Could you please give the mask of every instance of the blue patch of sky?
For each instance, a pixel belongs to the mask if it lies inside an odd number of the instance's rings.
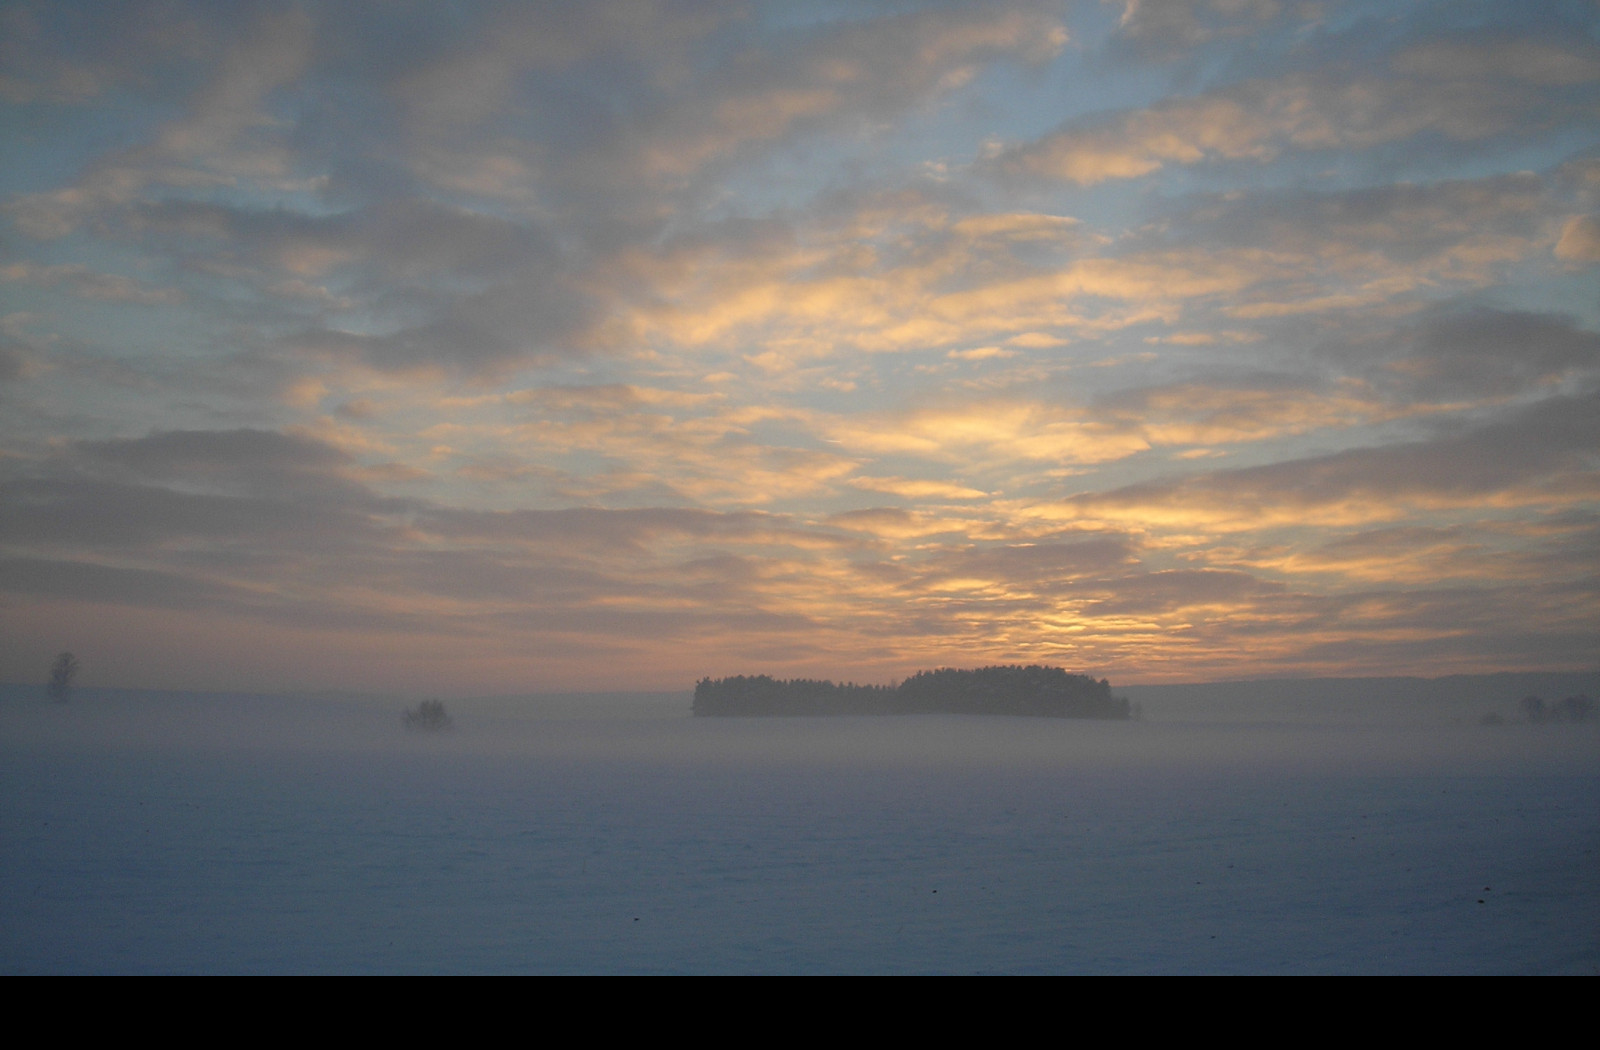
[[[52,190],[73,182],[96,162],[152,140],[161,126],[182,115],[182,109],[115,91],[78,105],[43,102],[0,106],[0,186],[7,195]]]
[[[1566,270],[1553,255],[1524,261],[1512,270],[1507,283],[1476,294],[1475,298],[1495,308],[1545,313],[1571,317],[1579,325],[1591,331],[1600,331],[1600,294],[1594,265]]]

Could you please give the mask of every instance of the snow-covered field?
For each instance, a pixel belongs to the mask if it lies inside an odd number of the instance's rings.
[[[961,717],[692,720],[686,694],[450,701],[457,728],[447,735],[406,734],[396,701],[81,692],[66,706],[41,702],[36,689],[0,697],[0,959],[6,972],[931,972],[976,973],[1317,972],[1600,973],[1600,725],[1477,726],[1479,712],[1348,711],[1275,720],[1270,704],[1251,712],[1151,711],[1137,724]]]

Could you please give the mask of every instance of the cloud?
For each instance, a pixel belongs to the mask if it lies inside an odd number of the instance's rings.
[[[1001,61],[1042,62],[1059,52],[1067,37],[1059,23],[1025,7],[935,8],[847,20],[784,24],[743,17],[739,7],[713,5],[687,12],[654,3],[515,12],[408,77],[398,92],[410,105],[407,164],[414,175],[437,187],[474,192],[561,214],[597,244],[650,238],[687,201],[701,197],[708,172],[767,155],[781,145],[826,132],[865,133],[965,84],[985,67]],[[483,129],[510,126],[528,136],[482,135]]]
[[[0,557],[0,572],[5,576],[7,592],[36,599],[60,598],[161,608],[192,608],[237,602],[249,592],[208,581],[198,581],[175,573],[101,565],[88,562]]]
[[[14,383],[28,376],[33,371],[30,354],[25,351],[23,347],[8,340],[0,340],[0,383]]]
[[[1104,580],[1095,590],[1107,595],[1089,601],[1082,607],[1085,615],[1100,617],[1164,614],[1208,608],[1233,611],[1250,604],[1253,599],[1282,593],[1286,588],[1281,584],[1261,581],[1250,573],[1234,570],[1201,569],[1197,570],[1166,570]]]
[[[126,212],[120,238],[165,251],[183,270],[225,277],[233,290],[252,289],[262,309],[304,318],[313,323],[295,337],[273,336],[278,344],[387,371],[444,371],[488,375],[522,361],[570,355],[590,350],[600,307],[544,228],[421,200],[388,201],[320,216],[179,200],[136,205]],[[83,279],[46,270],[40,277]]]
[[[271,431],[243,429],[228,431],[169,431],[153,433],[143,438],[79,442],[75,452],[90,465],[117,468],[127,476],[193,491],[308,501],[348,501],[363,495],[362,486],[351,478],[355,462],[346,453],[316,439]]]
[[[811,432],[810,413],[800,409],[746,405],[730,408],[723,397],[641,386],[559,386],[514,392],[503,398],[513,424],[438,426],[424,436],[448,439],[453,447],[469,450],[481,440],[553,462],[582,463],[586,479],[572,497],[601,503],[614,498],[724,506],[754,506],[825,493],[855,469],[857,460],[819,442]]]
[[[128,213],[128,234],[167,240],[175,255],[214,267],[229,266],[238,277],[258,270],[263,280],[291,277],[309,280],[340,279],[342,292],[394,293],[397,287],[429,291],[444,281],[456,286],[499,280],[558,255],[548,232],[539,226],[421,199],[379,201],[368,206],[315,215],[281,209],[244,208],[207,202],[172,200],[141,204]]]
[[[637,284],[614,316],[617,338],[688,351],[764,346],[756,359],[780,372],[856,350],[906,353],[937,349],[956,360],[1002,358],[998,345],[1057,347],[1072,338],[1099,340],[1138,326],[1180,327],[1177,344],[1248,342],[1261,336],[1247,324],[1318,314],[1339,314],[1493,284],[1512,267],[1547,251],[1562,192],[1551,177],[1522,173],[1478,179],[1326,191],[1266,190],[1184,196],[1169,204],[1157,220],[1112,239],[1067,216],[965,211],[962,203],[922,192],[833,203],[829,209],[756,223],[731,223],[630,256],[626,272]],[[1221,333],[1196,330],[1224,323]]]
[[[138,439],[81,443],[0,483],[0,530],[12,593],[87,602],[217,611],[223,615],[364,629],[470,631],[500,620],[503,628],[595,631],[628,638],[641,629],[662,638],[711,622],[759,628],[800,623],[793,615],[766,611],[758,588],[784,560],[857,545],[846,533],[771,515],[668,508],[488,512],[384,497],[356,478],[359,468],[348,454],[315,439],[266,431],[160,432]],[[758,570],[739,570],[741,550],[761,557]]]
[[[434,507],[419,517],[418,525],[426,531],[452,541],[495,541],[535,550],[584,551],[591,555],[643,554],[659,543],[735,542],[745,544],[811,547],[839,545],[841,539],[824,531],[801,528],[787,518],[749,511],[725,512],[663,507],[629,509],[577,508],[491,512]]]
[[[63,238],[91,216],[135,202],[153,186],[193,190],[225,186],[241,181],[281,186],[292,178],[290,158],[279,136],[280,123],[266,110],[270,94],[294,82],[305,71],[313,45],[312,22],[303,9],[263,14],[224,47],[207,83],[190,97],[184,115],[163,125],[152,141],[109,154],[69,187],[23,195],[6,206],[22,230],[32,238]]]
[[[1515,39],[1481,43],[1438,43],[1394,55],[1387,77],[1335,67],[1247,80],[1192,97],[1167,99],[1146,108],[1109,113],[1091,123],[1076,119],[1036,141],[1009,146],[988,163],[1002,176],[1053,179],[1089,186],[1110,180],[1142,178],[1169,166],[1228,161],[1267,163],[1287,151],[1365,150],[1430,134],[1453,142],[1470,142],[1547,127],[1594,113],[1595,103],[1588,85],[1600,80],[1600,50],[1573,40],[1560,44]]]
[[[1559,239],[1554,249],[1555,256],[1567,262],[1577,265],[1600,262],[1600,215],[1572,216],[1563,226]]]
[[[1434,510],[1509,508],[1532,505],[1555,509],[1579,505],[1600,495],[1600,476],[1593,451],[1600,446],[1600,400],[1593,396],[1551,397],[1464,432],[1246,468],[1197,474],[1075,497],[1067,503],[1078,516],[1124,522],[1140,521],[1156,527],[1232,532],[1299,525],[1335,527],[1395,520]]]
[[[1129,264],[1139,263],[1152,269],[1147,293],[1157,301],[1212,307],[1225,316],[1211,321],[1237,329],[1245,323],[1327,314],[1342,315],[1341,325],[1358,324],[1374,307],[1493,285],[1515,266],[1542,255],[1549,243],[1550,223],[1561,207],[1554,179],[1524,172],[1503,176],[1330,191],[1270,190],[1189,196],[1147,228],[1131,234],[1113,249]],[[1181,278],[1185,272],[1206,273],[1207,259],[1230,278],[1209,290],[1197,283],[1192,290],[1206,294],[1181,297],[1162,290],[1161,269]],[[1191,314],[1186,327],[1198,324],[1200,315]]]
[[[582,332],[590,311],[581,294],[571,294],[558,277],[544,283],[534,280],[527,287],[503,288],[449,304],[439,318],[384,334],[371,334],[330,329],[307,331],[284,341],[286,349],[311,356],[358,363],[382,372],[433,374],[442,371],[454,374],[495,376],[520,363],[580,354],[588,348]]]
[[[922,586],[936,586],[952,578],[984,581],[1038,592],[1051,591],[1065,583],[1119,568],[1135,561],[1134,548],[1126,538],[1118,536],[1093,536],[1068,542],[1046,542],[975,547],[950,555],[936,558],[921,567]]]
[[[1041,661],[1160,676],[1413,666],[1593,655],[1598,337],[1585,269],[1599,257],[1600,171],[1592,147],[1600,64],[1589,15],[1558,5],[1359,7],[1225,0],[1097,5],[900,3],[857,10],[646,1],[433,5],[203,5],[12,4],[0,13],[0,93],[12,155],[0,280],[19,304],[0,323],[0,582],[36,637],[93,623],[97,642],[166,655],[210,638],[226,665],[361,685],[375,667],[392,682],[578,683],[652,687],[726,668],[892,675],[933,661]]]
[[[1436,41],[1407,48],[1392,59],[1391,66],[1398,73],[1432,80],[1462,83],[1479,83],[1493,80],[1529,83],[1544,86],[1566,86],[1590,83],[1600,79],[1600,50],[1570,41],[1562,43],[1525,38],[1486,41],[1466,40]]]
[[[1555,387],[1569,376],[1586,375],[1592,380],[1600,377],[1600,334],[1578,328],[1570,317],[1480,308],[1441,311],[1421,322],[1408,333],[1403,356],[1385,351],[1376,366],[1392,375],[1411,397],[1444,398],[1502,396]]]
[[[849,484],[855,488],[898,495],[915,500],[931,499],[954,500],[968,500],[982,498],[988,495],[984,491],[943,481],[924,479],[910,479],[898,477],[881,477],[859,476],[850,479]]]
[[[629,257],[629,273],[645,291],[618,324],[634,338],[664,347],[703,348],[765,346],[774,367],[785,369],[850,348],[881,353],[952,347],[960,357],[1007,357],[1014,351],[973,352],[1017,336],[1038,344],[1042,332],[1064,327],[1091,330],[1131,323],[1117,312],[1121,303],[1136,302],[1141,309],[1235,290],[1252,280],[1250,269],[1210,255],[1152,252],[1138,257],[1101,258],[1102,246],[1069,216],[963,212],[927,193],[907,192],[891,198],[834,202],[787,222],[733,223]],[[1086,297],[1119,301],[1084,317]]]
[[[356,464],[339,450],[313,439],[267,431],[162,431],[137,439],[77,442],[55,458],[36,465],[30,473],[0,481],[0,532],[13,551],[71,556],[89,552],[123,562],[123,568],[192,575],[196,564],[208,564],[225,579],[232,572],[248,573],[276,563],[285,574],[290,563],[338,557],[392,541],[394,520],[409,504],[380,497],[355,478]],[[226,585],[248,586],[242,579]]]
[[[1034,401],[1000,400],[915,410],[880,420],[853,417],[837,419],[824,424],[827,437],[852,451],[884,455],[907,454],[934,460],[985,466],[1031,460],[1067,464],[1092,464],[1117,460],[1145,450],[1149,442],[1134,428],[1085,418],[1083,413]]]
[[[1277,0],[1124,0],[1118,34],[1138,52],[1154,57],[1169,57],[1180,52],[1212,41],[1219,37],[1234,37],[1255,30],[1281,16],[1289,6]]]
[[[1321,543],[1292,548],[1269,548],[1248,557],[1248,565],[1283,575],[1327,578],[1369,586],[1434,588],[1447,579],[1454,586],[1499,586],[1517,583],[1536,584],[1551,577],[1583,572],[1594,560],[1596,524],[1579,513],[1576,521],[1551,520],[1534,529],[1491,519],[1445,525],[1400,525],[1358,530]]]
[[[345,549],[371,537],[366,517],[357,510],[330,505],[260,497],[188,493],[165,487],[79,479],[21,479],[0,483],[4,530],[10,543],[57,551],[104,549],[126,554],[159,552],[165,544],[212,542],[235,547],[231,561],[260,565],[264,549],[242,547],[267,541],[275,544],[333,545]]]
[[[1213,445],[1267,441],[1326,428],[1349,428],[1407,415],[1417,410],[1413,407],[1385,404],[1369,391],[1355,386],[1327,391],[1307,388],[1307,376],[1246,376],[1234,384],[1216,381],[1179,383],[1129,389],[1102,399],[1095,407],[1140,433],[1152,446]]]
[[[43,266],[19,261],[0,268],[0,280],[32,284],[47,287],[63,287],[71,294],[83,299],[149,305],[182,303],[185,297],[180,289],[169,287],[161,288],[121,275],[95,272],[83,265],[65,264]]]
[[[981,518],[959,516],[959,512],[923,512],[894,507],[872,507],[833,514],[826,519],[827,525],[884,540],[899,541],[916,538],[954,535],[964,537],[987,531],[988,523]]]

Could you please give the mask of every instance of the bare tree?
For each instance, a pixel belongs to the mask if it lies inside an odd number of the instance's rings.
[[[53,663],[47,688],[47,694],[54,702],[63,703],[69,699],[73,680],[79,668],[79,662],[71,652],[64,651],[58,655]]]

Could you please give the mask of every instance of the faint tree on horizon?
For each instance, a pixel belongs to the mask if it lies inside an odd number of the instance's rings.
[[[416,709],[407,710],[404,715],[404,724],[408,729],[430,731],[440,731],[449,730],[452,726],[452,720],[445,711],[442,701],[435,699],[422,700]]]
[[[64,703],[69,699],[73,680],[79,668],[79,660],[69,651],[63,651],[56,658],[52,666],[46,691],[48,696],[55,702]]]

